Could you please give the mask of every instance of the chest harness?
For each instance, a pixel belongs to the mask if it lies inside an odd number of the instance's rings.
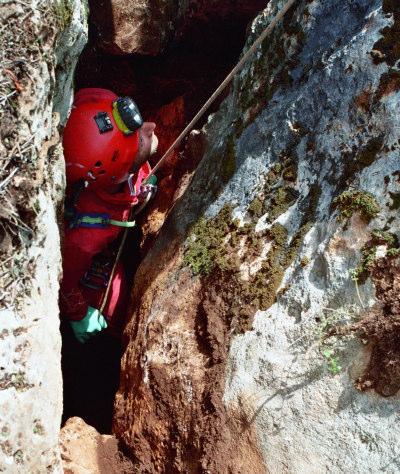
[[[106,228],[111,225],[127,229],[135,227],[135,221],[123,221],[111,219],[109,214],[105,213],[79,213],[76,208],[82,190],[86,188],[83,180],[75,183],[69,198],[65,204],[65,218],[69,223],[69,229],[84,228],[90,228],[95,229],[102,228]],[[109,249],[99,254],[94,256],[89,269],[79,281],[82,285],[95,290],[99,290],[107,288],[113,268],[112,262],[115,258],[115,252]],[[142,198],[142,202],[135,211],[134,216],[141,212],[156,192],[157,187],[155,185],[157,179],[153,176],[150,183],[146,183],[138,196]],[[132,182],[131,176],[128,181],[131,196],[137,196],[136,187]]]

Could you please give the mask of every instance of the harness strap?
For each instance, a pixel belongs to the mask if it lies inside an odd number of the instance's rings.
[[[135,221],[122,221],[111,219],[108,214],[90,213],[85,214],[81,213],[76,213],[72,218],[70,224],[70,228],[76,228],[80,227],[91,228],[104,228],[110,225],[127,228],[131,228],[136,225]]]

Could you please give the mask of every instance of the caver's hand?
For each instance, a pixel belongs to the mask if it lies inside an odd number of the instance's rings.
[[[81,343],[87,342],[91,337],[95,336],[103,330],[107,328],[107,322],[103,315],[101,314],[99,310],[89,306],[86,315],[82,320],[78,321],[69,321],[76,339]]]
[[[138,196],[139,201],[142,202],[147,201],[147,202],[152,198],[153,198],[157,191],[157,186],[156,184],[157,180],[156,176],[152,175],[148,181],[140,186],[140,192]]]

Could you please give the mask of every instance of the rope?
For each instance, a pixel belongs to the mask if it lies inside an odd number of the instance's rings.
[[[106,305],[109,294],[111,287],[112,280],[114,276],[116,268],[122,253],[126,240],[128,233],[130,227],[126,227],[124,230],[120,245],[119,246],[115,261],[111,272],[107,286],[100,309],[100,313],[102,314]],[[146,198],[146,199],[138,209],[134,213],[131,209],[128,219],[129,222],[132,217],[132,213],[133,217],[140,213],[147,204],[151,198],[150,192]]]
[[[124,230],[120,245],[119,246],[115,261],[111,272],[105,293],[103,299],[100,309],[100,313],[103,314],[104,309],[106,305],[109,293],[111,288],[111,284],[115,273],[116,268],[123,250],[128,233],[129,228],[128,227],[124,229]]]
[[[153,169],[147,179],[154,174],[161,166],[167,157],[182,141],[186,135],[194,126],[203,115],[212,103],[225,88],[237,72],[241,70],[243,66],[249,58],[266,37],[270,34],[276,25],[295,2],[297,0],[288,0],[281,10],[277,14],[252,45],[215,91],[212,95],[206,102],[200,110],[178,137],[165,153]]]
[[[288,0],[282,8],[277,14],[252,45],[211,96],[196,115],[164,154],[162,157],[152,170],[144,182],[147,183],[150,177],[158,170],[169,155],[182,141],[186,135],[204,114],[212,103],[225,88],[235,75],[243,66],[249,58],[266,37],[270,34],[276,25],[295,2],[297,0]],[[106,305],[113,277],[123,249],[128,233],[128,228],[125,228],[118,251],[103,300],[102,304],[100,308],[100,312],[102,314]]]

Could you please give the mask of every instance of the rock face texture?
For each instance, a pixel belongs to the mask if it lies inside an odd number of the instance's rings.
[[[74,66],[87,38],[86,29],[85,10],[81,1],[55,2],[32,1],[28,2],[3,2],[0,7],[0,16],[8,28],[3,29],[1,51],[2,59],[0,130],[1,175],[0,194],[1,207],[0,224],[1,279],[0,314],[0,470],[9,473],[62,472],[58,440],[62,409],[62,385],[60,364],[61,340],[59,332],[58,301],[58,280],[61,268],[60,253],[60,238],[57,222],[63,199],[63,162],[58,130],[61,115],[64,120],[72,93],[71,82]],[[57,79],[67,62],[70,68],[62,74],[59,89]]]
[[[247,17],[250,19],[253,12],[264,8],[265,2],[258,0],[245,1],[241,0],[203,0],[199,1],[187,0],[181,0],[177,1],[165,0],[158,1],[152,0],[139,1],[135,0],[126,1],[116,0],[96,2],[92,0],[90,3],[93,14],[92,19],[96,32],[97,44],[107,53],[124,55],[135,53],[141,54],[156,55],[162,52],[168,44],[184,35],[187,28],[192,28],[193,23],[209,22],[227,15],[231,19]]]
[[[202,161],[185,193],[170,213],[154,245],[139,269],[134,282],[132,316],[124,334],[127,346],[122,362],[121,386],[116,397],[114,431],[135,461],[138,472],[393,472],[399,472],[398,420],[400,380],[398,370],[399,315],[398,311],[400,158],[399,149],[400,56],[398,39],[400,15],[398,3],[391,0],[311,0],[297,3],[239,76],[219,112],[212,116],[203,131],[207,141]],[[283,1],[273,0],[252,25],[248,46],[274,16]]]
[[[60,441],[63,464],[64,474],[88,474],[101,473],[106,474],[110,473],[127,474],[134,472],[132,463],[119,452],[117,439],[110,435],[101,435],[92,427],[88,425],[81,419],[77,417],[74,417],[69,419],[61,431]]]

